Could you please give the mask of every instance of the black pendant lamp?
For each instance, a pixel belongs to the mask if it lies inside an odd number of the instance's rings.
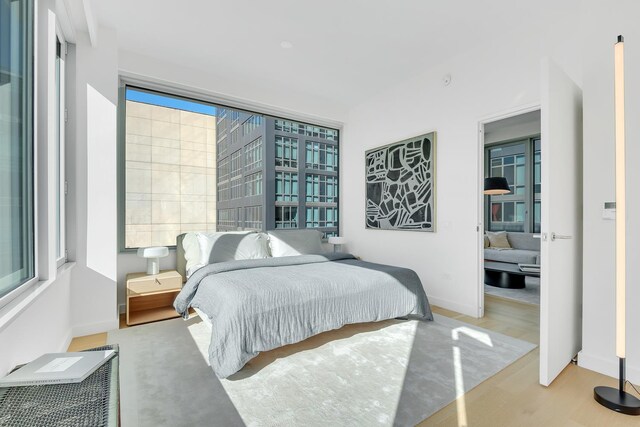
[[[507,194],[511,192],[507,179],[504,177],[489,177],[484,179],[484,195],[502,195]]]

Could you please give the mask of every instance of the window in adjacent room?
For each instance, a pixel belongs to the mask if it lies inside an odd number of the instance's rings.
[[[13,1],[0,1],[0,298],[36,278],[34,247],[34,175],[33,104],[33,1],[15,0]]]
[[[487,176],[496,177],[505,177],[510,185],[511,193],[504,195],[489,197],[489,202],[486,206],[486,226],[489,231],[540,232],[540,205],[541,201],[540,184],[540,138],[536,137],[513,142],[493,144],[486,148]]]

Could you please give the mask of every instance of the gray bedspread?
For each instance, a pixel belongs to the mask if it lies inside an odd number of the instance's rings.
[[[377,321],[404,316],[428,320],[433,320],[430,306],[420,280],[415,272],[408,269],[359,261],[349,254],[325,254],[224,262],[208,265],[198,270],[191,276],[174,302],[174,307],[183,317],[187,317],[189,307],[197,308],[208,315],[212,324],[212,336],[209,351],[210,364],[218,377],[225,378],[235,373],[260,352],[298,342],[316,334],[341,327],[346,324]]]

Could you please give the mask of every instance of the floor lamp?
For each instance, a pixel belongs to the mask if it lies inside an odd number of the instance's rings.
[[[625,133],[624,100],[624,40],[622,36],[618,36],[618,40],[614,47],[615,59],[614,73],[615,77],[614,88],[615,125],[616,217],[616,355],[619,359],[619,388],[600,386],[594,388],[594,397],[596,401],[608,408],[621,413],[632,415],[640,415],[640,400],[625,391],[626,379],[625,365],[626,351],[626,309],[625,305],[626,277],[626,222]]]

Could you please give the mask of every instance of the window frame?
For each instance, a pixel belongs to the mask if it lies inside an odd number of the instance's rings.
[[[125,178],[126,100],[126,88],[131,88],[155,92],[163,95],[179,97],[197,102],[210,103],[222,109],[238,110],[251,114],[258,114],[264,117],[268,116],[285,121],[290,121],[317,127],[325,127],[335,131],[336,144],[339,153],[342,149],[342,139],[344,123],[342,122],[294,112],[268,105],[228,96],[205,90],[196,89],[192,87],[147,76],[143,76],[125,71],[121,71],[119,78],[117,148],[118,174],[118,249],[119,253],[134,253],[138,249],[125,247]],[[340,171],[342,160],[339,155],[335,175],[340,183]],[[225,152],[221,148],[222,138],[216,142],[216,150],[217,156]],[[235,124],[227,129],[227,146],[230,142],[231,132],[235,128]],[[340,209],[342,197],[338,187],[338,196],[337,207]],[[318,139],[313,136],[299,135],[300,141],[305,138]],[[339,236],[341,227],[339,221],[335,234]],[[243,132],[242,123],[237,122],[239,132]],[[175,250],[175,245],[169,245],[169,250]],[[300,163],[300,146],[298,146],[298,154]],[[268,177],[263,175],[263,184]],[[265,219],[269,218],[265,212]],[[237,218],[238,222],[243,218]],[[230,186],[230,176],[228,181]]]
[[[38,184],[38,158],[39,152],[37,126],[38,118],[36,102],[37,102],[38,79],[37,66],[38,56],[36,5],[36,1],[25,0],[26,4],[27,22],[25,23],[26,35],[21,32],[20,37],[25,36],[26,44],[24,58],[20,58],[28,64],[27,76],[30,81],[26,87],[27,93],[25,97],[28,101],[28,105],[26,109],[26,121],[30,122],[25,126],[27,145],[26,149],[30,156],[27,163],[29,167],[25,172],[31,192],[29,199],[31,214],[29,218],[31,233],[30,249],[32,270],[31,275],[22,282],[12,286],[10,290],[0,296],[0,309],[6,306],[30,289],[39,282],[39,262],[38,223],[39,219],[38,210],[39,201]],[[16,271],[10,274],[15,275]]]
[[[58,134],[56,136],[56,153],[57,157],[56,168],[56,177],[59,181],[56,189],[57,193],[56,195],[57,219],[60,222],[55,225],[59,228],[56,235],[56,265],[58,269],[68,261],[66,241],[66,190],[67,186],[66,171],[66,117],[67,113],[66,92],[66,63],[67,43],[58,21],[56,19],[56,51],[58,41],[60,44],[60,66],[58,70],[57,65],[57,51],[56,54],[56,74],[59,70],[60,78],[56,83],[57,97],[56,101],[57,125]]]

